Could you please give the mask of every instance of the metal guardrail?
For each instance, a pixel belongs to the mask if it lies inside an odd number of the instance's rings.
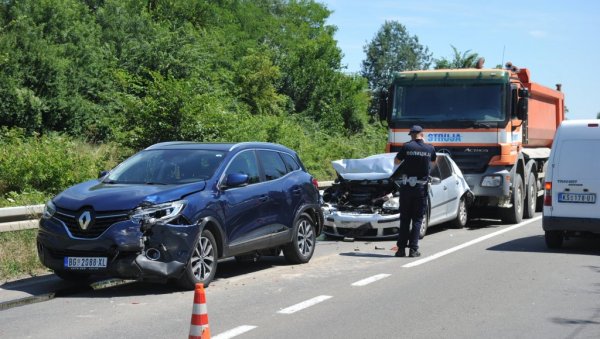
[[[22,206],[16,207],[0,208],[0,232],[22,230],[24,229],[37,228],[39,217],[42,213],[45,205],[32,205],[30,206]]]
[[[0,232],[15,231],[20,230],[38,228],[39,218],[42,213],[43,213],[44,205],[33,205],[29,206],[22,206],[16,207],[0,208]],[[326,188],[332,185],[333,181],[322,181],[318,183],[320,188]]]

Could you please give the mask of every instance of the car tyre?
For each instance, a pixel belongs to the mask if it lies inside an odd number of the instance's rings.
[[[76,272],[66,271],[54,271],[54,274],[63,280],[76,283],[85,283],[89,281],[90,275],[89,273]]]
[[[562,231],[545,231],[545,240],[546,244],[549,249],[558,249],[562,246],[564,238],[564,235]]]
[[[522,179],[520,175],[516,175],[514,179],[513,190],[511,199],[512,207],[508,208],[501,208],[501,218],[504,223],[511,224],[517,224],[522,221],[523,213],[523,206],[524,202],[523,195],[523,183]]]
[[[537,186],[535,177],[533,173],[530,173],[528,180],[529,184],[527,186],[524,210],[523,213],[523,218],[528,219],[532,218],[536,212],[537,196]]]
[[[194,289],[197,283],[203,283],[206,288],[213,279],[216,273],[218,260],[218,253],[215,239],[212,233],[205,228],[200,234],[194,246],[188,263],[182,276],[178,282],[181,287],[187,289]]]
[[[423,216],[423,221],[422,219],[421,227],[419,233],[419,239],[423,239],[425,236],[427,232],[429,220],[429,213],[430,215],[429,208],[428,208]]]
[[[465,227],[467,223],[468,219],[468,210],[466,204],[465,198],[464,196],[460,199],[458,207],[457,215],[456,219],[452,221],[452,226],[457,229],[461,229]]]
[[[294,232],[293,240],[288,244],[283,247],[284,256],[289,263],[298,264],[307,263],[311,258],[314,252],[316,243],[316,235],[314,223],[310,216],[304,213],[299,216],[294,225],[293,233]]]

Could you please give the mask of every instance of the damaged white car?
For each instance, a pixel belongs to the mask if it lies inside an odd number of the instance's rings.
[[[355,238],[366,239],[385,238],[394,239],[398,237],[400,216],[399,209],[399,188],[400,178],[397,171],[401,165],[394,165],[395,153],[384,153],[361,159],[346,159],[333,161],[332,164],[338,175],[334,184],[323,192],[324,232],[326,236],[334,238]],[[446,153],[437,153],[437,160],[430,173],[430,178],[428,204],[420,232],[420,238],[424,237],[428,227],[451,221],[454,227],[461,228],[467,224],[468,208],[474,197],[460,170],[451,158]]]

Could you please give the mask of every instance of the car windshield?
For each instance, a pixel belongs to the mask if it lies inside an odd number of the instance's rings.
[[[225,153],[220,151],[171,149],[167,150],[148,150],[140,152],[128,159],[115,168],[108,176],[103,179],[103,182],[113,184],[137,184],[168,185],[189,183],[207,179],[213,176],[214,172],[222,161]]]
[[[428,122],[457,122],[463,126],[465,122],[472,124],[490,122],[495,123],[505,121],[505,86],[499,84],[483,85],[462,84],[446,86],[400,86],[396,88],[392,117],[393,121]]]

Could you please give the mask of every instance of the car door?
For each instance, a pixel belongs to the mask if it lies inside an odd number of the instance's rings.
[[[431,177],[439,179],[432,182],[429,187],[430,214],[429,221],[430,225],[438,224],[445,217],[446,213],[446,207],[444,203],[447,199],[447,188],[445,187],[441,177],[440,169],[438,165],[440,157],[438,155],[436,162],[431,169],[430,174]]]
[[[263,184],[265,187],[267,196],[264,207],[264,217],[266,222],[265,226],[270,234],[285,232],[289,230],[289,213],[287,191],[290,188],[284,177],[286,176],[287,172],[286,166],[278,152],[273,150],[258,150],[257,154],[260,165],[264,175],[265,181]]]
[[[248,185],[240,187],[224,187],[222,196],[224,227],[229,242],[229,246],[233,254],[253,249],[262,245],[268,244],[269,231],[266,226],[268,221],[264,214],[268,213],[266,204],[268,199],[269,189],[262,181],[256,156],[254,150],[245,150],[235,155],[226,168],[222,180],[226,179],[230,173],[243,173],[249,176]]]
[[[438,165],[440,172],[442,183],[442,187],[446,192],[446,200],[444,201],[445,209],[445,214],[443,218],[444,220],[448,220],[452,219],[457,216],[459,202],[460,198],[460,183],[455,173],[453,172],[451,164],[446,156],[439,157]]]

